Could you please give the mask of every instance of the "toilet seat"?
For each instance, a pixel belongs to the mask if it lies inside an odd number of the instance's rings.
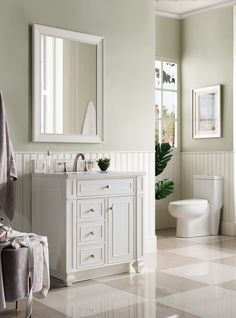
[[[169,205],[173,207],[177,207],[192,206],[206,206],[208,205],[208,201],[204,199],[187,199],[185,200],[181,200],[170,202]]]

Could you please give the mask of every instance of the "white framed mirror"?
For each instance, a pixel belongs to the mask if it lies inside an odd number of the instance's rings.
[[[103,47],[104,39],[103,37],[55,28],[34,24],[33,27],[33,113],[32,138],[34,142],[58,142],[99,143],[103,142]]]

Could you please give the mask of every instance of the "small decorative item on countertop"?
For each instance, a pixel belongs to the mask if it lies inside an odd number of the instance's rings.
[[[50,173],[53,172],[53,159],[49,150],[48,150],[45,156],[45,171],[46,173]]]
[[[110,165],[110,159],[108,158],[101,158],[97,160],[97,163],[101,171],[106,171]]]

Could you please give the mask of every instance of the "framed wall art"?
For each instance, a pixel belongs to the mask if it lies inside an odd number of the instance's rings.
[[[192,94],[193,114],[192,118],[193,122],[193,138],[216,138],[221,137],[221,85],[214,85],[216,86],[211,86],[203,88],[195,89],[193,90]]]

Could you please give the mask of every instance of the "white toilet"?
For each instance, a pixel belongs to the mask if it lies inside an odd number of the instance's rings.
[[[174,201],[169,203],[169,211],[171,215],[177,218],[177,226],[176,237],[193,237],[213,235],[218,235],[221,209],[223,205],[223,178],[218,176],[209,176],[199,175],[193,177],[193,199],[186,200]]]

